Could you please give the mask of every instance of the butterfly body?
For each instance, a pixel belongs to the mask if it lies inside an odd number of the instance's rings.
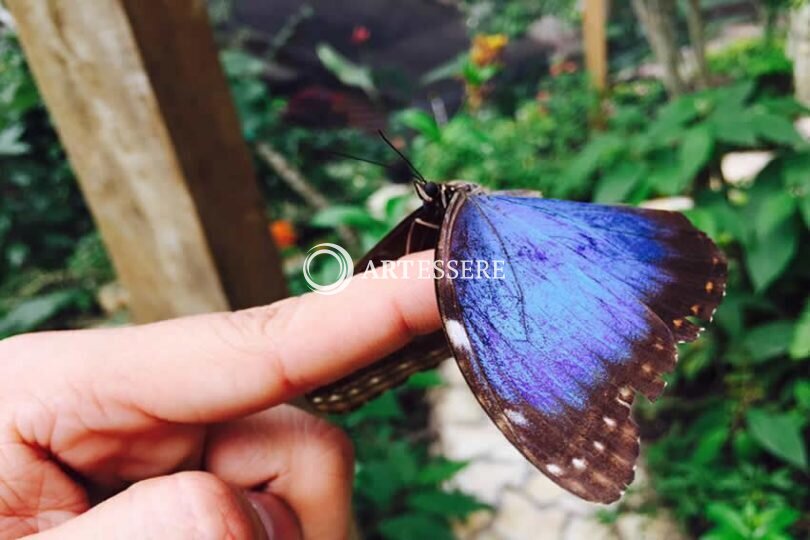
[[[427,336],[377,364],[311,395],[317,408],[335,411],[338,404],[358,403],[347,396],[367,398],[404,379],[406,373],[435,365],[450,349],[475,396],[500,430],[536,467],[561,486],[590,501],[609,502],[617,499],[632,480],[639,448],[638,430],[629,413],[636,391],[654,400],[665,387],[661,375],[672,370],[676,361],[676,342],[696,339],[699,328],[686,317],[709,318],[722,297],[725,285],[725,258],[708,238],[677,213],[551,200],[508,192],[489,194],[474,184],[455,182],[428,189],[423,207],[410,216],[357,266],[364,269],[379,253],[393,260],[409,251],[436,248],[436,261],[445,267],[455,260],[503,261],[502,279],[452,279],[448,272],[436,277],[436,288],[445,333]]]

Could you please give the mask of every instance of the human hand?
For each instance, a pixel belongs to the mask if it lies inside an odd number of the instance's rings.
[[[342,539],[347,537],[353,469],[351,445],[343,433],[322,420],[284,403],[303,393],[345,375],[403,346],[415,335],[436,331],[440,324],[432,280],[387,280],[358,277],[342,293],[332,296],[308,295],[241,312],[204,315],[136,327],[29,334],[0,341],[0,539],[33,534],[36,539],[137,538],[195,538]],[[429,258],[427,251],[413,258]]]

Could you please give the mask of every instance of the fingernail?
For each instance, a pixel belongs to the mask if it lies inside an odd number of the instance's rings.
[[[254,510],[265,532],[267,540],[275,540],[275,532],[272,518],[267,510],[262,503],[256,500],[249,493],[245,496]]]

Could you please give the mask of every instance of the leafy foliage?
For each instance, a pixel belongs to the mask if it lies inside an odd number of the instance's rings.
[[[752,39],[736,43],[722,50],[710,55],[708,59],[711,70],[717,73],[737,78],[782,75],[788,77],[792,76],[792,64],[785,54],[784,43],[759,39]]]
[[[531,22],[544,15],[556,15],[570,18],[574,16],[575,1],[567,0],[461,0],[460,6],[467,16],[467,24],[473,32],[500,33],[515,36],[523,34]]]
[[[0,280],[15,272],[38,266],[53,267],[69,255],[79,238],[91,230],[90,219],[55,134],[51,126],[31,76],[24,61],[16,37],[7,33],[0,33]]]
[[[412,110],[401,113],[395,119],[402,126],[416,131],[419,135],[413,142],[412,152],[417,167],[433,179],[463,179],[500,189],[518,188],[539,190],[558,197],[571,196],[571,190],[559,180],[568,162],[588,138],[588,112],[596,107],[596,97],[580,74],[566,74],[557,77],[541,87],[542,102],[527,101],[519,105],[511,115],[507,116],[490,109],[475,112],[461,112],[450,119],[446,125],[439,127],[427,113]]]
[[[8,32],[0,31],[0,338],[42,327],[65,312],[74,314],[87,311],[93,307],[92,293],[102,282],[103,276],[111,276],[111,270],[102,246],[93,232],[91,220],[57,138],[23,58],[16,37]],[[99,248],[98,266],[83,264],[91,244]]]

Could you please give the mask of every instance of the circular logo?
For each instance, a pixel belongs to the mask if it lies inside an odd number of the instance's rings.
[[[345,289],[348,285],[351,279],[353,270],[353,262],[350,255],[345,249],[338,245],[330,243],[323,243],[317,245],[310,249],[303,263],[303,272],[304,278],[311,290],[319,294],[330,295],[336,294]],[[339,269],[339,273],[336,281],[330,284],[322,284],[318,283],[312,278],[311,271],[312,262],[321,255],[326,255],[335,259],[338,263]]]

